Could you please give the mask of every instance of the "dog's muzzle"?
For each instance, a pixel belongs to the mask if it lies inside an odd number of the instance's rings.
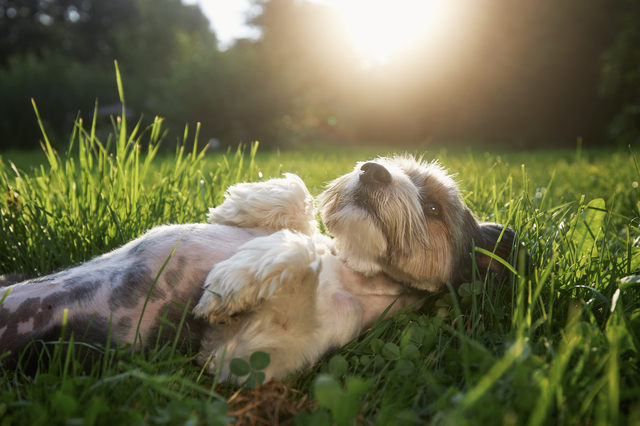
[[[369,187],[382,187],[387,185],[391,183],[392,177],[390,172],[383,166],[377,163],[373,162],[367,162],[361,166],[361,172],[359,175],[359,179],[362,184]]]

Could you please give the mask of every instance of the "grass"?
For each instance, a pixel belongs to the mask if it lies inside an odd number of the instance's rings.
[[[514,228],[531,253],[533,267],[513,277],[512,285],[494,289],[475,282],[430,297],[421,311],[404,311],[381,323],[321,363],[279,384],[269,384],[255,391],[217,385],[215,377],[205,376],[194,361],[195,353],[177,354],[168,346],[133,355],[124,348],[107,348],[101,361],[88,370],[73,346],[57,346],[51,364],[42,365],[34,377],[24,375],[21,366],[11,369],[0,367],[0,424],[218,424],[262,418],[306,424],[492,424],[525,425],[562,424],[612,425],[640,423],[640,317],[638,195],[639,172],[633,154],[608,151],[577,151],[501,152],[425,150],[415,147],[409,152],[438,160],[457,174],[467,203],[481,219],[504,223]],[[161,223],[203,222],[208,208],[221,202],[224,189],[235,182],[275,176],[282,172],[298,172],[315,195],[327,181],[350,170],[356,161],[390,153],[386,148],[327,148],[304,152],[261,152],[254,149],[214,155],[178,147],[174,155],[158,156],[157,148],[162,135],[161,119],[145,130],[116,121],[116,139],[102,145],[78,120],[67,154],[56,154],[45,137],[43,163],[16,153],[0,157],[0,183],[5,196],[0,199],[0,273],[44,274],[81,262],[119,246]],[[184,141],[197,139],[197,129],[185,132]],[[246,409],[260,395],[262,409]],[[149,147],[142,152],[136,148],[138,142]],[[65,347],[70,353],[64,358],[60,352]]]

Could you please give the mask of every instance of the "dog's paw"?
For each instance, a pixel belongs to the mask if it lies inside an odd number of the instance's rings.
[[[225,194],[225,200],[220,206],[210,209],[207,221],[212,223],[247,228],[259,228],[273,232],[283,229],[300,232],[307,235],[312,235],[317,227],[314,212],[314,200],[308,191],[304,183],[298,176],[291,174],[285,174],[284,178],[272,179],[256,183],[242,183],[231,186]]]
[[[256,238],[242,246],[239,251],[230,258],[217,264],[206,278],[203,294],[194,310],[195,317],[207,320],[211,323],[228,322],[232,321],[242,314],[249,311],[280,290],[285,291],[289,285],[301,285],[308,274],[318,275],[321,268],[320,258],[316,258],[315,246],[311,238],[304,235],[283,230],[265,237]]]
[[[222,295],[207,288],[211,285],[215,285],[215,283],[208,280],[207,281],[204,288],[204,292],[193,311],[195,317],[201,319],[205,319],[212,324],[229,323],[237,320],[239,314],[232,312],[229,308],[225,308]]]

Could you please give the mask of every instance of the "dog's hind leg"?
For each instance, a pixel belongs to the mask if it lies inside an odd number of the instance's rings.
[[[208,222],[245,228],[259,228],[274,232],[283,229],[300,232],[306,235],[312,235],[317,227],[314,215],[314,201],[303,182],[298,176],[286,173],[284,178],[274,179],[256,183],[241,183],[230,187],[225,194],[225,200],[219,207],[211,208],[208,217]]]
[[[100,300],[99,295],[103,289],[104,279],[99,275],[84,274],[81,266],[76,269],[63,271],[56,274],[0,288],[0,354],[10,351],[9,364],[16,362],[23,348],[33,341],[57,341],[62,335],[64,318],[67,318],[65,339],[74,331],[77,342],[86,334],[98,339],[91,342],[105,344],[107,340],[108,316],[106,317],[95,308]]]
[[[272,296],[278,289],[301,282],[310,272],[318,276],[321,266],[321,260],[316,255],[315,246],[311,238],[298,233],[282,230],[268,236],[254,239],[244,245],[230,258],[215,265],[205,280],[205,290],[193,312],[197,318],[204,318],[213,323],[231,321],[235,317],[259,305],[263,300]]]

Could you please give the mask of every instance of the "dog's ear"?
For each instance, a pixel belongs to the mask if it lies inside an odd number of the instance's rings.
[[[515,267],[517,267],[518,257],[518,253],[520,249],[525,250],[526,255],[525,260],[525,266],[527,265],[529,256],[522,243],[517,244],[516,234],[511,228],[495,223],[481,223],[479,230],[479,241],[476,241],[476,246],[493,253]],[[491,272],[500,282],[505,275],[505,269],[507,269],[504,264],[483,253],[476,251],[476,264],[482,276]]]

